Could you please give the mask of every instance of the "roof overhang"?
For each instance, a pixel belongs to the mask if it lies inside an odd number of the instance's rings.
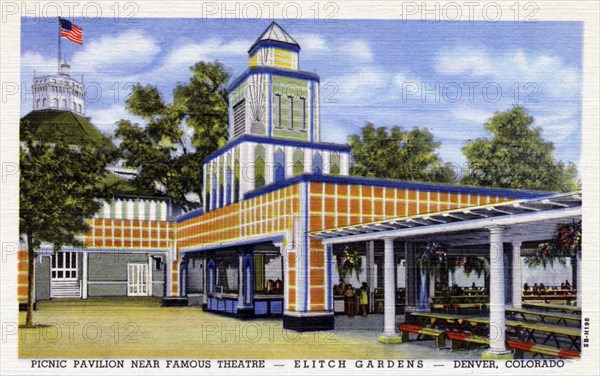
[[[514,200],[508,202],[420,215],[404,218],[398,218],[315,232],[310,235],[321,240],[325,244],[335,244],[391,238],[413,239],[418,241],[420,237],[435,235],[446,237],[448,241],[459,244],[474,244],[485,238],[475,232],[498,226],[506,227],[510,239],[530,240],[543,239],[555,228],[556,224],[567,220],[580,219],[582,214],[582,203],[581,192],[558,194],[531,199]],[[473,233],[469,239],[469,232]]]

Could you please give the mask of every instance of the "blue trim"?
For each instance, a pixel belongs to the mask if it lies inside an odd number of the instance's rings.
[[[181,254],[186,254],[186,257],[188,254],[199,253],[213,250],[222,249],[233,248],[246,245],[250,245],[263,243],[268,242],[278,243],[282,243],[284,239],[284,235],[276,235],[274,236],[269,236],[250,239],[237,242],[226,243],[222,243],[211,245],[198,247],[190,250],[185,250],[181,251]]]
[[[243,255],[242,274],[244,289],[243,293],[244,295],[243,300],[245,305],[251,305],[254,301],[255,267],[253,254],[250,252],[248,252]],[[248,272],[250,277],[249,286],[246,285],[248,274]]]
[[[249,56],[252,56],[258,49],[263,48],[267,48],[272,47],[281,48],[292,51],[292,52],[299,53],[301,49],[299,45],[276,40],[267,39],[265,40],[260,40],[254,43],[248,51]]]
[[[207,163],[222,155],[234,147],[244,142],[251,142],[281,146],[287,146],[313,149],[331,151],[346,152],[350,152],[350,146],[341,144],[322,142],[315,142],[283,139],[259,136],[248,134],[243,134],[227,144],[219,150],[205,158],[203,162]]]
[[[285,77],[294,78],[313,81],[320,82],[320,77],[315,73],[297,70],[293,70],[282,68],[267,66],[258,66],[249,68],[237,78],[232,82],[228,88],[228,93],[230,93],[239,87],[250,75],[255,74],[272,74]]]
[[[328,283],[327,298],[327,310],[333,310],[333,293],[332,276],[333,260],[332,249],[332,245],[326,245],[326,258],[328,265],[327,279]]]
[[[309,174],[303,174],[292,177],[280,182],[270,184],[246,193],[243,199],[249,199],[292,185],[302,182],[315,182],[332,183],[356,185],[368,185],[413,190],[441,191],[447,193],[466,193],[506,197],[516,199],[540,198],[554,193],[545,191],[522,190],[478,187],[433,183],[412,182],[352,176],[340,176]]]
[[[177,223],[190,219],[198,217],[204,214],[204,209],[200,208],[200,209],[193,210],[183,214],[176,218],[175,219],[175,223]]]

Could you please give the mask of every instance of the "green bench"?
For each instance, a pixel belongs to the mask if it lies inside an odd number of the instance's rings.
[[[442,330],[431,328],[424,327],[419,325],[404,323],[402,324],[398,324],[398,328],[401,333],[401,339],[402,343],[409,342],[410,338],[409,337],[410,333],[417,334],[417,341],[423,336],[433,337],[435,341],[435,345],[437,349],[443,348],[445,345],[445,332]]]

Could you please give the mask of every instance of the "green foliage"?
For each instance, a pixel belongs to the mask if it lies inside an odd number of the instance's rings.
[[[552,143],[544,140],[541,135],[543,129],[534,126],[534,120],[523,107],[516,106],[509,110],[495,114],[484,126],[485,130],[493,134],[491,138],[478,138],[468,143],[462,150],[468,161],[468,172],[462,177],[462,184],[504,188],[541,190],[563,192],[573,191],[579,189],[579,185],[577,181],[577,169],[573,163],[566,164],[561,161],[556,161],[553,156],[554,147]]]
[[[358,249],[354,248],[350,248],[347,245],[342,254],[341,254],[336,257],[337,265],[337,271],[340,279],[343,281],[349,272],[351,277],[353,271],[355,273],[357,280],[362,270],[362,259],[359,254]]]
[[[203,181],[202,170],[203,160],[227,142],[228,111],[227,92],[226,86],[230,76],[220,62],[209,63],[200,62],[190,68],[192,76],[188,83],[177,86],[173,92],[173,103],[167,103],[155,86],[136,84],[126,103],[126,109],[132,114],[144,119],[145,125],[134,124],[127,120],[119,120],[115,136],[120,140],[119,149],[128,166],[138,169],[139,173],[133,183],[139,187],[158,186],[169,196],[172,202],[188,209],[197,207],[198,203],[188,200],[187,195],[194,192],[201,198]]]
[[[116,158],[114,149],[107,148],[99,149],[89,145],[75,146],[62,141],[51,144],[36,140],[32,133],[28,132],[26,127],[22,127],[20,157],[19,232],[27,236],[29,259],[29,286],[33,286],[33,267],[35,260],[35,251],[44,242],[52,244],[55,252],[67,245],[82,246],[82,241],[76,237],[90,229],[85,220],[92,217],[99,209],[101,205],[99,199],[113,194],[112,187],[103,183],[107,173],[106,166]],[[26,326],[32,326],[31,311],[32,297],[30,288],[29,290]]]
[[[565,267],[566,259],[578,256],[581,257],[581,251],[582,225],[581,221],[573,221],[573,223],[561,224],[557,225],[552,241],[540,243],[537,250],[533,255],[525,257],[525,263],[530,267],[534,267],[543,266],[545,269],[548,265],[552,266],[554,262],[558,262]]]
[[[443,164],[440,158],[435,152],[440,146],[440,142],[435,142],[432,134],[426,129],[414,128],[408,131],[396,126],[389,130],[384,127],[377,128],[371,123],[367,123],[361,130],[359,135],[352,135],[349,139],[355,163],[351,167],[351,174],[359,176],[430,182],[453,182],[456,176],[450,163]]]
[[[433,242],[417,250],[416,259],[417,266],[422,270],[426,272],[433,278],[438,276],[445,271],[454,271],[461,266],[467,276],[474,272],[478,277],[489,275],[490,269],[489,262],[485,257],[469,256],[448,256],[443,244]]]

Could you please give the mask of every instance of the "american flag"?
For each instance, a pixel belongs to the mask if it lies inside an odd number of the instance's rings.
[[[79,27],[68,20],[59,17],[60,27],[60,33],[61,37],[65,38],[75,43],[82,45],[83,43],[83,30]]]

